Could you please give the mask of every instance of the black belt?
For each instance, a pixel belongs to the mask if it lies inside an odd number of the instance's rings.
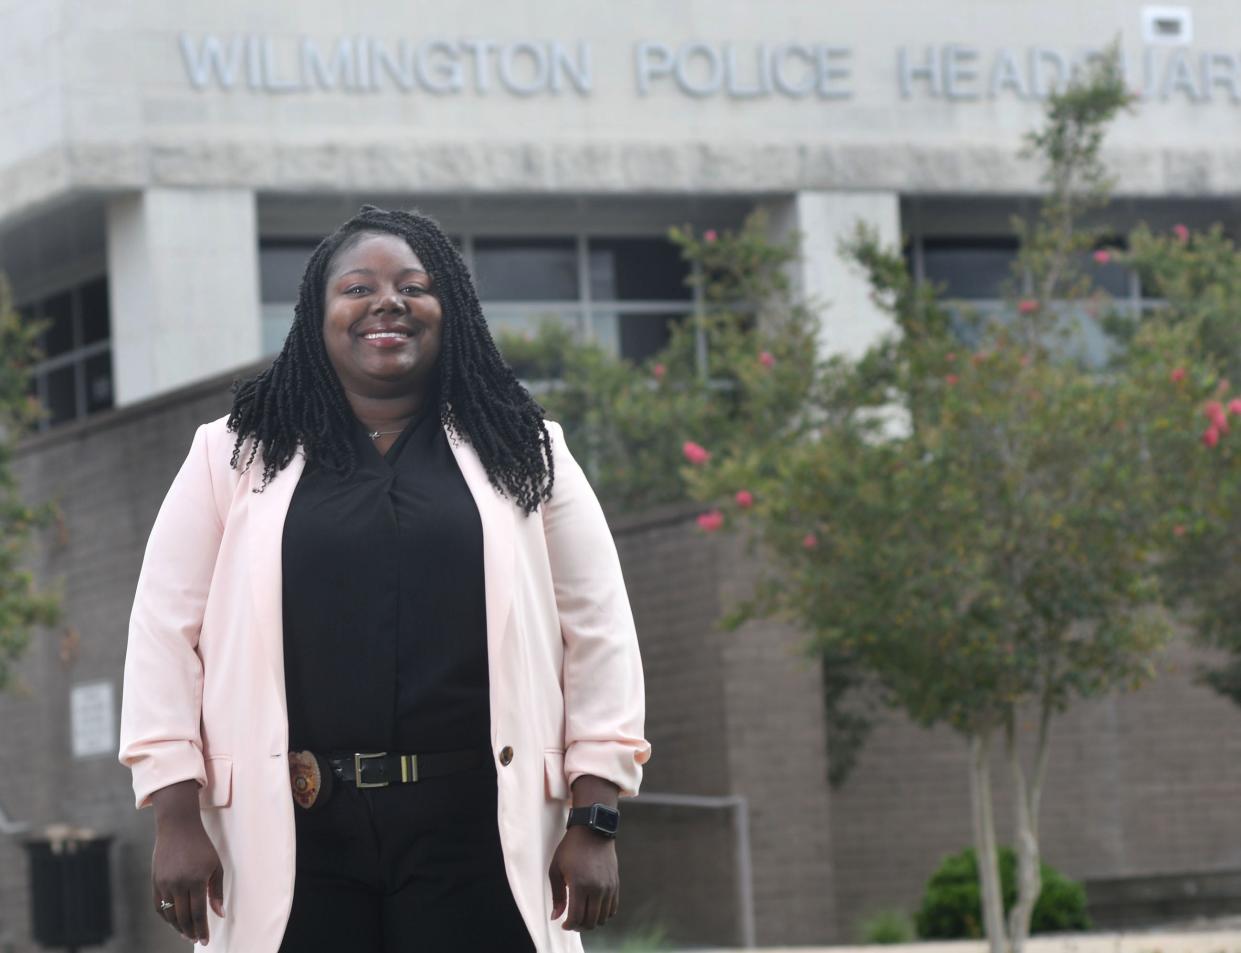
[[[411,783],[427,778],[446,775],[485,765],[493,758],[490,749],[462,749],[462,750],[403,755],[384,752],[327,755],[324,759],[335,777],[353,783],[359,788],[383,787],[393,783]]]

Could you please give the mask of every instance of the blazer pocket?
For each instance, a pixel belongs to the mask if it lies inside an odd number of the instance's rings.
[[[545,795],[550,799],[564,800],[570,798],[570,791],[564,768],[564,751],[560,749],[545,749],[544,753],[545,773]]]
[[[200,808],[220,808],[229,806],[231,802],[232,760],[226,756],[214,756],[205,759],[206,777],[206,786],[199,791]]]

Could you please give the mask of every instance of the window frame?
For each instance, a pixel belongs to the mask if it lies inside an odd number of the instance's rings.
[[[477,240],[524,241],[573,240],[576,259],[578,292],[577,298],[532,301],[480,298],[485,314],[492,311],[512,315],[531,315],[569,313],[573,315],[571,327],[578,340],[587,343],[599,343],[594,326],[596,316],[615,315],[618,320],[631,315],[681,313],[696,324],[696,355],[699,372],[705,376],[707,366],[706,341],[701,316],[704,311],[703,295],[699,282],[689,286],[689,295],[679,299],[645,299],[607,300],[593,298],[590,277],[590,249],[592,240],[630,239],[654,239],[668,241],[666,231],[650,229],[565,228],[525,232],[484,227],[448,228],[446,232],[459,250],[471,274],[475,274],[475,244]],[[265,248],[298,247],[305,241],[308,255],[320,240],[283,236],[258,237],[259,260]],[[274,309],[288,307],[290,313],[294,302],[262,301],[260,305],[260,320],[271,321]],[[690,274],[696,273],[696,265],[689,269]]]
[[[69,349],[57,355],[39,360],[31,366],[29,373],[34,386],[34,394],[40,405],[49,415],[40,418],[35,427],[35,432],[42,433],[59,426],[77,421],[115,407],[115,365],[112,366],[112,399],[108,407],[90,411],[87,392],[86,365],[89,360],[103,354],[111,355],[113,326],[109,296],[105,293],[104,300],[108,302],[108,335],[104,338],[85,345],[83,297],[86,287],[100,281],[108,288],[109,275],[105,272],[80,279],[73,284],[49,287],[15,306],[26,322],[46,319],[41,309],[47,301],[63,294],[70,295],[72,344]],[[72,416],[54,422],[50,417],[49,376],[68,366],[73,366],[74,407]]]

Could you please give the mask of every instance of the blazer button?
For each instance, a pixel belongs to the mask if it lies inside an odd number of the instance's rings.
[[[509,765],[513,758],[513,749],[509,746],[505,746],[500,752],[499,757],[500,763],[505,766]]]

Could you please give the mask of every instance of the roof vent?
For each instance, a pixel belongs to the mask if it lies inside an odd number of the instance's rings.
[[[1143,36],[1146,44],[1167,45],[1189,45],[1192,41],[1192,11],[1187,7],[1165,6],[1147,6],[1142,8],[1142,20]]]

